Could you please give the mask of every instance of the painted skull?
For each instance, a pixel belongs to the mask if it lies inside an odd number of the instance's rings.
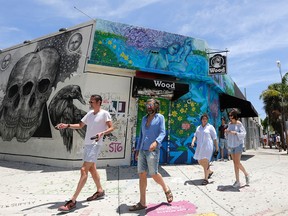
[[[3,100],[2,109],[0,112],[0,118],[1,122],[0,131],[3,140],[10,141],[14,136],[20,142],[26,142],[34,133],[41,123],[43,109],[51,93],[53,84],[59,67],[60,57],[57,51],[53,48],[44,48],[44,49],[27,54],[18,61],[12,70],[9,78],[4,99]]]

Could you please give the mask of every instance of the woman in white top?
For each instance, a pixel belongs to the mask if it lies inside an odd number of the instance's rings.
[[[246,131],[243,125],[238,119],[237,112],[236,110],[232,110],[229,114],[229,117],[230,121],[228,125],[228,127],[225,131],[225,135],[227,139],[227,144],[229,149],[229,153],[231,154],[234,166],[234,170],[236,179],[235,184],[234,182],[233,187],[238,188],[240,187],[239,173],[239,169],[240,170],[244,173],[246,181],[246,185],[249,185],[249,176],[244,167],[241,163],[240,161],[243,150],[243,146],[245,137],[246,135]]]
[[[208,115],[204,113],[201,117],[201,125],[198,126],[194,135],[191,145],[193,147],[196,140],[197,140],[197,145],[194,157],[195,160],[198,160],[198,163],[203,167],[204,173],[204,179],[202,183],[202,185],[206,185],[209,183],[208,180],[212,175],[213,173],[210,169],[209,163],[213,153],[213,142],[214,144],[217,152],[218,151],[217,136],[216,131],[214,127],[208,123]]]

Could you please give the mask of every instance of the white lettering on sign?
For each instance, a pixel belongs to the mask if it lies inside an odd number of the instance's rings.
[[[225,71],[226,73],[225,68],[219,69],[213,68],[211,68],[209,69],[210,73],[225,73]]]
[[[169,89],[175,89],[175,83],[166,83],[162,81],[156,80],[154,80],[154,83],[156,87],[161,87]]]

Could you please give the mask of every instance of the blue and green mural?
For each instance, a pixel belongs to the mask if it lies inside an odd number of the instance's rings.
[[[209,49],[207,43],[203,40],[175,34],[123,24],[97,19],[91,55],[88,63],[130,69],[174,76],[178,78],[190,79],[207,82],[212,85],[216,85],[219,91],[234,95],[234,81],[227,75],[218,75],[208,76],[208,55],[206,51]]]
[[[132,26],[128,25],[101,20],[97,20],[93,48],[89,62],[92,64],[97,64],[123,68],[133,69],[177,76],[178,77],[188,77],[193,75],[202,76],[207,76],[208,64],[206,51],[207,45],[203,40],[196,39],[175,34]]]
[[[228,75],[221,76],[217,75],[212,76],[208,76],[208,56],[206,52],[208,46],[206,42],[202,40],[175,34],[148,29],[102,20],[97,20],[92,52],[89,63],[120,68],[125,68],[145,72],[169,75],[175,77],[182,82],[188,83],[190,87],[189,92],[174,102],[166,99],[160,99],[161,103],[161,113],[165,116],[167,131],[167,135],[163,143],[160,162],[174,164],[190,164],[196,162],[193,158],[195,149],[190,147],[196,128],[200,123],[200,116],[204,113],[209,114],[209,122],[217,128],[220,123],[221,113],[219,109],[219,93],[223,92],[234,95],[234,83]],[[136,137],[138,137],[140,128],[140,123],[142,118],[145,113],[145,108],[144,104],[147,98],[143,97],[138,99],[138,124]]]
[[[195,151],[195,147],[191,149],[191,142],[197,126],[201,124],[200,117],[203,113],[208,113],[209,117],[209,122],[215,126],[219,125],[219,118],[220,118],[218,94],[214,91],[204,82],[191,82],[190,91],[180,99],[175,101],[171,101],[162,98],[158,98],[160,101],[160,113],[164,115],[167,135],[162,143],[161,152],[160,163],[179,164],[191,164],[196,162],[193,158]],[[142,117],[147,114],[146,113],[145,103],[148,97],[140,97],[138,100],[138,110],[136,138],[136,144],[139,136]],[[135,161],[132,159],[132,165],[135,165]]]
[[[196,162],[193,158],[195,152],[195,148],[190,148],[193,136],[197,126],[201,124],[200,118],[203,113],[207,113],[209,116],[209,123],[215,126],[218,125],[219,120],[220,116],[219,107],[218,93],[210,88],[205,82],[198,82],[192,81],[190,84],[190,92],[179,99],[179,100],[171,102],[171,107],[170,122],[171,128],[170,132],[169,155],[169,164],[190,164]]]

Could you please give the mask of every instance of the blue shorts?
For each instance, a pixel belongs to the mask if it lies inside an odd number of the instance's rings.
[[[154,175],[158,173],[158,169],[160,156],[160,151],[161,150],[157,149],[151,152],[147,150],[139,150],[137,167],[138,173],[139,174],[145,172],[149,173],[150,175]]]
[[[97,160],[100,152],[101,150],[101,145],[89,144],[90,145],[85,145],[84,148],[83,161],[86,162],[91,162],[96,163]]]
[[[232,148],[229,147],[228,149],[230,154],[241,154],[243,151],[243,146],[241,143],[239,146]]]
[[[224,146],[227,150],[227,140],[222,138],[220,138],[219,143],[219,147],[222,149],[224,149]]]

